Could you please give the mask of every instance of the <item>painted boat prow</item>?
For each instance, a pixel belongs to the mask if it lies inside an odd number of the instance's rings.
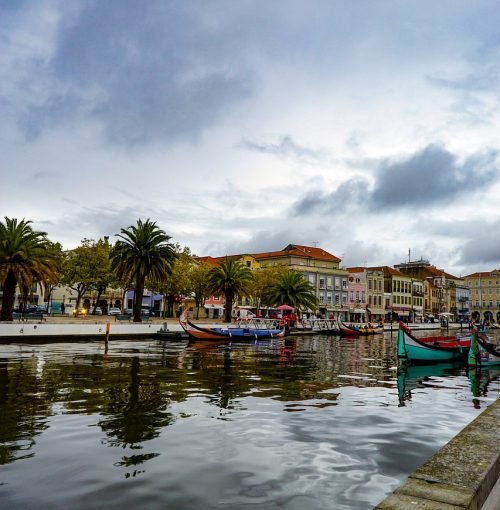
[[[476,329],[471,336],[471,343],[468,358],[468,365],[472,367],[485,367],[500,366],[500,351],[496,350],[487,340],[479,335]]]

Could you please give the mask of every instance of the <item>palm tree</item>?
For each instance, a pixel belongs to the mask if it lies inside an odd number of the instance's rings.
[[[208,274],[209,287],[211,295],[217,295],[224,294],[225,298],[225,322],[231,322],[232,306],[235,297],[248,295],[253,276],[251,270],[236,260],[227,257],[218,266],[211,269]]]
[[[141,312],[144,286],[146,278],[156,282],[162,282],[170,275],[176,256],[174,245],[168,242],[171,238],[153,222],[147,219],[144,223],[140,218],[135,226],[130,226],[126,229],[121,229],[121,233],[116,236],[120,238],[114,245],[110,253],[112,267],[119,279],[134,281],[135,286],[133,312],[134,322],[141,322]]]
[[[0,321],[11,321],[16,289],[18,285],[22,288],[30,288],[35,280],[44,283],[55,279],[60,259],[54,244],[49,241],[45,232],[34,231],[31,226],[32,222],[24,219],[20,221],[14,218],[5,217],[5,222],[0,222],[0,282],[3,282],[3,293],[2,308],[0,312]]]
[[[278,275],[274,284],[268,289],[266,301],[274,305],[281,305],[285,304],[297,308],[314,308],[317,303],[317,299],[314,288],[310,282],[306,281],[300,272],[290,269]]]

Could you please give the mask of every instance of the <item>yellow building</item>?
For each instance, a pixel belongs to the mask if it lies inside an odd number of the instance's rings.
[[[500,322],[500,269],[487,272],[477,272],[464,277],[465,284],[469,289],[470,293],[471,315],[474,320],[496,322]]]

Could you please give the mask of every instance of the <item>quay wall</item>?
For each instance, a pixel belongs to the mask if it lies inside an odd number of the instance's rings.
[[[106,334],[106,322],[74,324],[70,323],[66,324],[56,323],[22,322],[4,323],[0,324],[0,342],[43,341],[41,340],[61,341],[66,339],[105,338]],[[112,321],[106,321],[110,323],[109,333],[109,337],[150,337],[157,333],[160,327],[159,323],[116,323]]]
[[[409,476],[405,483],[377,506],[374,510],[464,510],[480,510],[487,501],[487,507],[500,509],[500,500],[497,489],[500,475],[500,399],[498,399],[425,463]],[[494,488],[494,494],[488,499]],[[496,500],[491,503],[491,497]]]

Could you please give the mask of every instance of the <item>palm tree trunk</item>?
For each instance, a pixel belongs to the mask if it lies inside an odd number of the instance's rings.
[[[231,323],[232,307],[233,302],[234,298],[234,293],[228,290],[225,294],[226,303],[225,306],[225,315],[224,322],[229,323]]]
[[[0,313],[0,321],[12,321],[12,314],[15,298],[15,292],[17,285],[17,280],[15,274],[10,270],[9,270],[3,285],[3,292],[2,307]]]
[[[136,283],[134,295],[134,304],[133,315],[134,317],[133,322],[141,322],[141,313],[143,296],[144,286],[144,280],[139,274],[136,279]]]

